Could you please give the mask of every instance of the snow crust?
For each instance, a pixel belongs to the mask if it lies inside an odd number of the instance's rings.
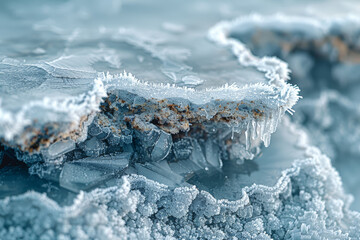
[[[359,214],[348,209],[349,198],[344,194],[338,174],[331,165],[330,160],[317,149],[308,145],[305,133],[287,121],[282,127],[298,138],[299,146],[306,154],[306,158],[295,161],[292,167],[285,170],[275,186],[255,185],[243,188],[243,196],[235,201],[216,199],[206,192],[197,190],[195,186],[178,188],[171,190],[166,186],[137,175],[125,176],[112,187],[79,193],[72,204],[62,207],[44,195],[35,192],[31,192],[18,196],[6,198],[0,201],[1,233],[7,239],[20,238],[25,236],[29,239],[44,239],[58,237],[64,239],[71,238],[84,239],[88,238],[113,239],[182,239],[281,239],[285,238],[338,239],[358,238]]]
[[[136,55],[137,64],[146,63],[147,56],[139,55],[137,51],[151,55],[153,63],[160,61],[159,72],[171,81],[139,79],[130,73],[118,71],[124,62],[115,51],[107,50],[101,44],[99,52],[79,52],[75,55],[65,55],[38,63],[24,63],[4,57],[0,63],[0,78],[4,72],[12,80],[23,74],[25,80],[14,87],[4,84],[0,92],[8,97],[18,85],[23,85],[24,93],[30,89],[41,89],[24,97],[35,97],[19,107],[9,101],[2,105],[0,96],[0,171],[8,177],[7,167],[18,169],[26,167],[37,184],[47,182],[41,188],[49,188],[41,195],[39,188],[26,186],[25,175],[20,185],[35,190],[17,194],[17,189],[12,191],[10,182],[0,178],[0,191],[9,195],[0,200],[0,238],[5,239],[288,239],[359,239],[360,213],[350,210],[353,197],[347,194],[337,171],[339,160],[356,159],[360,150],[351,143],[357,142],[358,111],[352,103],[357,101],[357,38],[359,19],[353,16],[326,19],[280,15],[272,16],[252,15],[218,23],[208,31],[208,38],[220,48],[229,49],[237,59],[236,68],[254,69],[264,75],[265,81],[260,81],[244,70],[245,83],[217,85],[191,67],[190,52],[185,49],[168,48],[165,41],[149,38],[136,31],[123,28],[113,31],[101,26],[97,32],[99,38],[113,36],[110,40],[120,45],[126,43],[139,49],[122,53]],[[178,36],[187,32],[190,26],[164,23],[159,25],[171,34]],[[99,73],[94,66],[100,62],[117,69],[118,73]],[[287,82],[291,77],[298,85],[304,84],[304,100],[295,105],[299,99],[299,88]],[[320,57],[316,50],[323,51],[322,63],[331,65],[331,74],[326,75],[323,65],[318,64]],[[83,32],[76,30],[68,36],[67,43],[73,43]],[[50,95],[56,86],[69,88],[55,97]],[[299,54],[291,43],[308,42]],[[325,39],[325,48],[314,49],[313,43]],[[256,30],[266,34],[255,44]],[[41,55],[47,51],[37,47],[32,54]],[[50,86],[49,98],[39,93]],[[291,121],[284,112],[294,113],[293,107],[297,112]],[[316,80],[324,85],[312,86]],[[51,31],[66,32],[55,27]],[[346,46],[345,59],[341,50]],[[281,33],[287,33],[288,38],[283,38]],[[270,146],[270,135],[275,135]],[[345,37],[339,43],[337,36]],[[356,53],[349,59],[347,53]],[[216,59],[216,63],[223,64],[221,59]],[[14,166],[4,166],[10,161]],[[35,29],[43,29],[40,23]],[[335,158],[335,163],[327,157]]]

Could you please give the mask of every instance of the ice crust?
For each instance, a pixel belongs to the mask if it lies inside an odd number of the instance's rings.
[[[272,16],[252,15],[218,23],[208,31],[207,39],[199,37],[198,26],[207,26],[203,33],[210,27],[208,20],[198,16],[216,16],[214,22],[224,18],[226,8],[217,2],[210,9],[197,2],[192,5],[183,4],[176,10],[193,15],[178,22],[163,22],[165,16],[172,19],[162,7],[173,3],[154,2],[149,11],[143,11],[143,3],[130,4],[130,11],[121,11],[117,1],[85,4],[80,0],[69,3],[56,3],[57,11],[50,16],[46,6],[39,11],[38,18],[27,33],[47,42],[40,46],[13,44],[0,36],[0,239],[359,239],[360,214],[350,209],[353,198],[345,192],[341,180],[345,179],[345,190],[356,191],[356,181],[345,175],[341,179],[332,164],[342,173],[357,169],[355,162],[360,150],[352,143],[357,142],[358,111],[353,104],[357,99],[356,63],[358,18],[351,16],[327,19],[312,17],[278,15]],[[148,32],[131,28],[138,20],[142,28],[159,26],[163,31]],[[287,81],[291,78],[302,87],[305,99],[296,104],[299,98],[299,89]],[[146,21],[133,18],[133,11],[144,14]],[[67,19],[63,17],[80,6],[82,10]],[[323,48],[314,48],[319,39],[325,42]],[[255,32],[260,31],[260,41],[254,44]],[[294,113],[293,108],[297,111],[291,121],[284,113]],[[296,47],[299,42],[312,43],[301,47],[301,52]],[[331,66],[332,71],[323,75],[325,66]],[[0,34],[3,19],[10,17],[0,15]],[[13,47],[2,48],[2,41]],[[152,10],[161,12],[147,17]],[[332,35],[341,38],[334,41],[330,39]],[[80,25],[74,31],[74,21]],[[97,19],[95,24],[88,19]],[[119,27],[119,21],[126,27]]]
[[[20,144],[24,149],[28,148],[32,144],[38,146],[39,142],[33,143],[28,143],[36,134],[39,130],[41,133],[41,137],[48,139],[52,143],[56,135],[70,135],[69,132],[76,130],[79,126],[81,119],[98,110],[101,101],[101,97],[105,97],[105,93],[113,89],[120,90],[135,94],[146,99],[165,100],[175,98],[188,105],[188,102],[192,103],[199,108],[204,108],[202,114],[205,118],[210,119],[217,113],[216,105],[226,104],[230,101],[234,105],[244,102],[248,104],[247,108],[259,110],[265,112],[266,118],[273,119],[275,127],[282,114],[287,110],[291,111],[291,107],[297,102],[298,96],[298,90],[290,85],[285,83],[279,87],[274,85],[256,84],[239,87],[235,85],[225,85],[224,87],[197,91],[190,88],[186,88],[176,87],[169,84],[165,85],[151,84],[145,82],[141,82],[128,73],[124,73],[116,76],[108,75],[101,76],[95,80],[93,90],[80,96],[57,101],[52,101],[46,97],[41,101],[32,102],[26,105],[16,112],[16,116],[11,112],[4,109],[1,115],[3,134],[4,140],[10,145]],[[47,112],[41,120],[33,119],[31,115],[34,111],[42,111]],[[51,122],[60,125],[50,132]],[[64,124],[66,126],[62,126],[58,118],[67,119]],[[230,106],[230,109],[238,107],[236,106]],[[207,103],[208,109],[204,107]],[[279,117],[273,115],[280,115]],[[29,124],[31,127],[29,131]]]
[[[1,233],[7,239],[20,238],[25,236],[29,239],[50,238],[58,237],[62,238],[139,239],[266,239],[300,238],[321,239],[341,239],[358,238],[359,214],[348,209],[349,198],[344,194],[338,174],[331,165],[330,160],[317,149],[308,145],[305,138],[306,134],[287,121],[281,128],[297,138],[298,146],[306,157],[293,162],[291,167],[283,171],[282,175],[274,186],[254,185],[242,189],[242,197],[235,201],[216,199],[207,192],[198,190],[195,186],[178,188],[171,190],[166,186],[137,175],[130,175],[118,180],[116,186],[80,193],[71,205],[62,207],[44,195],[34,192],[29,192],[23,195],[6,198],[0,201]]]
[[[151,179],[166,181],[172,187],[187,185],[187,181],[196,173],[213,169],[221,170],[224,159],[242,164],[245,159],[252,159],[259,155],[261,145],[269,146],[271,136],[286,111],[292,112],[291,107],[298,101],[298,89],[285,82],[288,78],[286,64],[275,59],[259,59],[257,63],[252,63],[261,71],[265,71],[266,82],[238,85],[234,84],[202,89],[191,88],[168,83],[154,83],[137,80],[131,73],[124,72],[116,75],[99,73],[92,90],[80,96],[92,100],[91,104],[80,104],[84,111],[77,110],[77,119],[70,119],[64,122],[65,115],[57,122],[58,115],[50,113],[51,123],[45,117],[39,124],[36,118],[26,122],[35,122],[31,127],[25,127],[17,133],[4,138],[4,145],[14,148],[18,159],[31,166],[31,172],[49,180],[59,182],[61,186],[73,191],[84,190],[98,182],[102,182],[109,175],[115,177],[112,173],[104,172],[105,176],[101,176],[101,172],[92,171],[88,176],[65,183],[65,177],[71,179],[68,175],[85,172],[84,168],[74,165],[69,161],[80,161],[86,157],[94,157],[125,152],[129,149],[135,152],[134,157],[130,160],[134,171]],[[65,57],[54,61],[49,65],[58,70],[56,74],[48,69],[49,62],[36,68],[46,70],[49,75],[49,81],[58,80],[60,72],[68,77],[69,72],[73,71],[70,66],[79,61],[74,57]],[[184,156],[174,158],[178,153],[175,143],[186,137],[190,137],[190,153],[187,161]],[[126,41],[135,42],[148,51],[153,50],[144,43],[140,43],[127,37],[128,31],[121,30]],[[162,166],[172,163],[164,172],[159,174],[158,166],[148,162],[161,162]],[[12,67],[29,67],[15,61],[10,63]],[[72,106],[63,107],[62,111],[55,107],[50,110],[67,112]],[[236,54],[248,54],[248,50],[238,48]],[[172,175],[179,176],[177,180],[165,179]],[[249,67],[247,63],[240,61],[241,66]],[[22,116],[22,109],[16,111]],[[215,138],[211,143],[207,138]],[[214,153],[217,159],[211,159]],[[6,65],[11,60],[5,60]],[[100,105],[95,108],[94,103]],[[70,78],[76,78],[74,74]],[[216,36],[212,40],[216,41]]]
[[[60,183],[61,187],[74,191],[86,190],[116,176],[113,171],[108,171],[108,166],[102,166],[103,169],[95,170],[87,161],[85,157],[97,158],[101,156],[121,153],[129,151],[135,153],[132,159],[128,159],[137,173],[161,182],[165,182],[172,187],[188,185],[187,181],[196,174],[210,170],[221,170],[223,160],[230,161],[236,161],[240,164],[246,159],[252,159],[260,153],[261,141],[267,147],[270,142],[270,135],[274,132],[283,115],[298,99],[298,89],[284,83],[281,87],[271,84],[256,84],[239,87],[235,85],[203,90],[197,90],[166,84],[152,84],[140,81],[130,74],[125,73],[115,76],[107,74],[99,77],[94,81],[100,82],[108,96],[100,105],[100,111],[87,116],[87,123],[83,123],[82,135],[78,134],[61,139],[53,143],[40,145],[39,141],[35,141],[35,154],[33,145],[25,147],[30,150],[15,149],[17,158],[32,167],[30,173],[36,173],[39,177]],[[186,157],[175,158],[179,150],[174,143],[181,141],[186,135],[190,140],[190,154]],[[165,170],[153,162],[158,162],[164,166],[172,162]],[[46,140],[51,142],[54,138],[50,137]],[[42,138],[40,133],[36,138]],[[80,164],[83,160],[87,164]],[[214,155],[219,157],[213,160]]]
[[[358,89],[359,78],[357,72],[359,67],[358,54],[359,45],[357,38],[359,31],[359,18],[355,16],[349,16],[334,18],[304,17],[292,17],[284,15],[265,16],[253,15],[248,17],[240,18],[234,21],[228,31],[229,36],[239,39],[249,46],[253,51],[261,56],[268,54],[277,56],[289,63],[289,67],[292,71],[292,77],[295,82],[300,85],[304,99],[294,108],[297,113],[294,117],[296,121],[306,126],[308,133],[312,138],[312,143],[316,145],[333,159],[334,164],[342,176],[346,190],[355,195],[355,199],[358,199],[359,193],[356,186],[356,179],[350,172],[357,168],[355,161],[360,156],[357,144],[359,140],[357,132],[359,111],[353,104],[358,98],[355,93]],[[255,38],[258,33],[264,34],[261,40]],[[354,206],[357,210],[359,206],[357,201]],[[288,37],[281,37],[286,33]]]

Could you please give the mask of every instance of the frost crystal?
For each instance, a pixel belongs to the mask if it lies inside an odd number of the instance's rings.
[[[360,194],[356,184],[357,180],[356,174],[349,174],[352,170],[358,168],[353,164],[360,156],[358,145],[359,140],[358,133],[359,125],[357,119],[360,111],[352,104],[357,101],[358,81],[360,79],[356,73],[359,66],[359,44],[357,37],[360,32],[360,20],[353,16],[332,18],[306,17],[291,17],[284,15],[279,15],[264,17],[257,15],[237,19],[227,26],[229,36],[240,40],[252,49],[257,55],[274,55],[288,62],[292,78],[301,88],[304,99],[295,106],[296,113],[294,117],[296,121],[306,126],[308,133],[311,137],[312,143],[320,147],[323,151],[334,159],[334,165],[339,171],[343,178],[346,189],[358,198]],[[360,203],[356,200],[355,208],[359,209]],[[262,39],[255,39],[255,36],[262,36]]]
[[[305,17],[299,9],[296,15],[249,15],[253,10],[249,2],[171,3],[167,1],[144,2],[90,1],[77,0],[70,2],[51,2],[41,1],[31,4],[25,1],[1,3],[0,28],[0,239],[356,239],[360,238],[360,214],[349,209],[353,198],[347,192],[355,194],[355,210],[359,205],[360,193],[357,188],[356,159],[360,156],[358,110],[353,103],[357,101],[360,20],[353,16],[321,17],[320,13]],[[262,0],[260,6],[269,5],[266,11],[289,11],[290,5],[269,4]],[[323,10],[329,2],[312,4],[313,9]],[[300,9],[301,2],[291,1],[291,7]],[[304,98],[299,103],[299,90],[300,86]],[[167,10],[175,8],[181,17]]]

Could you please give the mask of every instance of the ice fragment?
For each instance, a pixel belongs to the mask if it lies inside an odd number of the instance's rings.
[[[125,153],[121,154],[99,157],[101,158],[87,158],[70,162],[65,163],[60,175],[60,186],[65,188],[76,192],[81,190],[85,190],[100,184],[105,181],[115,176],[115,174],[125,169],[128,165],[132,154],[130,153]]]

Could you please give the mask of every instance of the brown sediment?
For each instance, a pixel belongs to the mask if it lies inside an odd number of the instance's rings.
[[[252,111],[254,118],[258,118],[263,117],[264,113],[265,112],[258,110],[260,109],[253,109]]]
[[[232,101],[219,104],[217,108],[212,110],[216,111],[211,118],[206,118],[206,112],[209,106],[196,108],[196,110],[192,110],[189,105],[182,106],[170,102],[166,99],[156,100],[158,99],[146,100],[145,103],[133,106],[122,99],[116,97],[116,101],[127,107],[123,115],[121,115],[122,119],[111,119],[104,113],[107,112],[113,115],[120,110],[117,106],[113,106],[109,99],[110,98],[106,98],[100,107],[100,111],[97,115],[98,124],[105,127],[109,127],[112,132],[118,135],[122,135],[122,129],[132,128],[141,131],[152,130],[148,123],[151,123],[168,133],[174,135],[191,131],[195,129],[204,129],[204,125],[214,123],[236,124],[244,120],[249,117],[259,119],[264,117],[264,111],[259,109],[253,109],[254,101],[247,103],[243,101],[239,103]],[[81,136],[81,132],[85,122],[89,120],[90,115],[81,117],[78,125],[70,124],[67,129],[73,129],[72,131],[57,133],[60,127],[58,123],[48,123],[41,129],[30,127],[27,128],[20,137],[24,142],[16,146],[12,146],[8,142],[2,141],[5,145],[18,148],[29,153],[39,152],[43,148],[47,147],[53,143],[61,140],[70,139],[76,140]],[[234,111],[231,111],[230,105],[234,105]],[[240,110],[241,106],[246,107],[247,110]],[[216,99],[216,103],[222,100]]]
[[[58,123],[48,123],[41,129],[30,126],[25,129],[21,136],[19,136],[20,141],[22,141],[22,144],[17,144],[15,145],[8,142],[1,138],[1,142],[5,145],[10,147],[19,149],[25,152],[33,153],[38,152],[43,148],[47,147],[53,143],[63,140],[67,139],[71,139],[75,140],[81,137],[81,132],[83,125],[88,119],[89,116],[84,116],[80,118],[79,124],[75,126],[75,123],[70,124],[69,129],[75,129],[68,132],[56,133],[56,129],[60,127]]]
[[[251,101],[247,103],[245,101],[237,102],[232,101],[219,103],[217,107],[210,110],[217,112],[213,112],[211,118],[208,118],[207,113],[209,105],[196,107],[195,109],[191,109],[190,104],[183,105],[181,106],[172,102],[167,99],[157,99],[153,98],[144,102],[146,103],[135,105],[131,105],[117,95],[114,101],[122,104],[122,107],[127,107],[123,111],[120,121],[126,122],[129,126],[131,128],[141,131],[147,131],[152,129],[150,123],[170,134],[177,134],[190,131],[194,126],[198,127],[203,124],[219,123],[230,124],[237,124],[249,117],[259,119],[264,117],[264,111],[259,109],[253,109],[254,101]],[[114,108],[117,112],[119,108],[115,109],[111,102],[105,101],[108,106],[101,108],[105,111],[114,113]],[[100,125],[107,126],[103,122],[99,122]],[[216,99],[215,102],[220,102],[220,99]],[[241,107],[245,107],[246,110],[241,110]],[[230,105],[234,106],[233,110],[231,109]],[[102,115],[101,111],[98,115]]]
[[[275,43],[280,46],[284,54],[287,54],[294,51],[299,50],[303,50],[314,54],[318,56],[328,58],[329,56],[325,53],[320,50],[328,44],[338,51],[338,55],[336,60],[340,62],[356,63],[360,63],[360,50],[350,45],[343,40],[341,35],[326,36],[320,39],[305,40],[299,39],[294,39],[288,40],[283,38],[291,36],[291,33],[280,33],[286,36],[280,36],[275,33],[268,30],[261,30],[257,29],[252,36],[251,41],[255,46],[259,46],[267,42]]]

